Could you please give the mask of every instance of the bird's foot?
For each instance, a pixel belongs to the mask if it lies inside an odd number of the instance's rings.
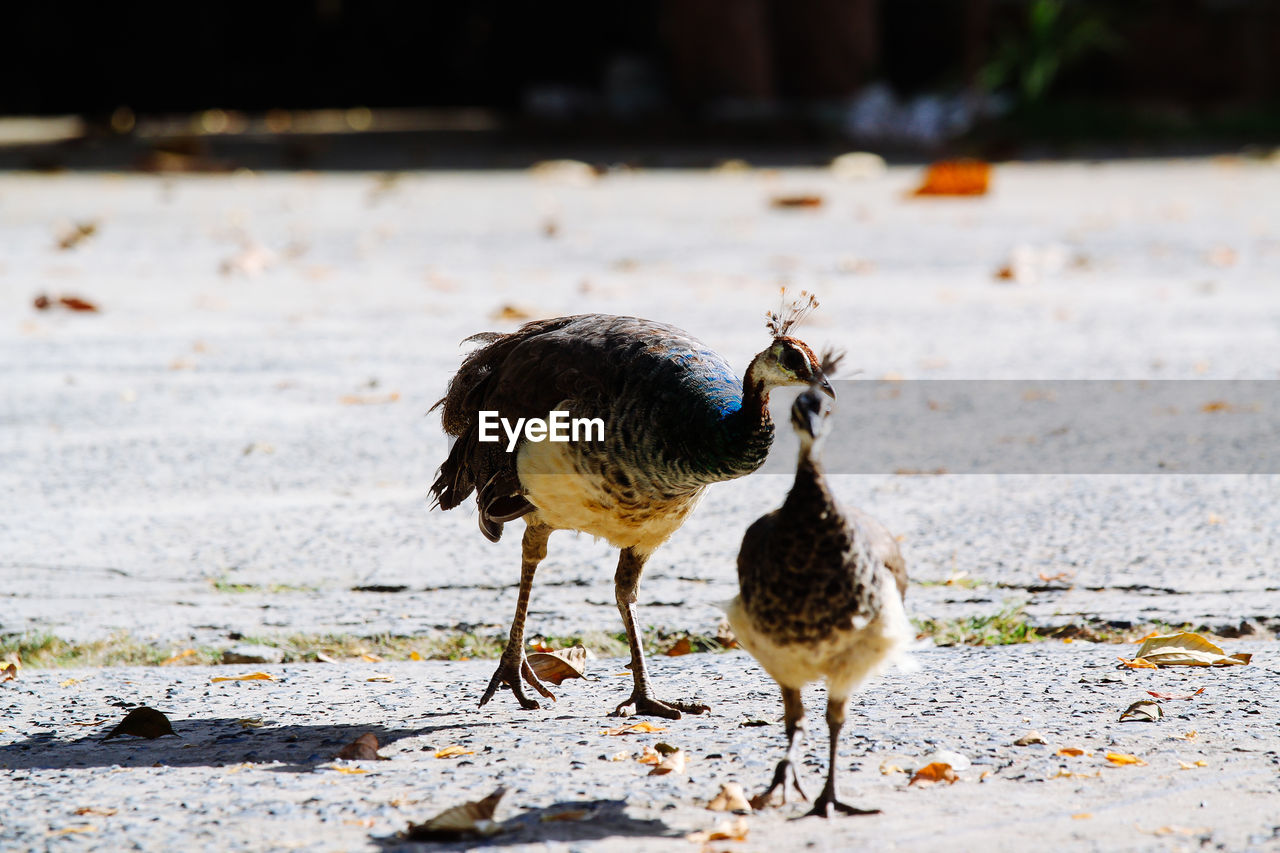
[[[521,707],[526,710],[534,710],[541,707],[539,702],[526,696],[521,682],[522,678],[540,694],[554,702],[556,697],[536,676],[522,651],[517,661],[504,654],[478,705],[483,706],[492,698],[499,686],[505,685],[510,688]]]
[[[838,800],[833,792],[825,789],[816,800],[813,807],[805,816],[816,816],[824,818],[830,818],[836,813],[846,815],[872,815],[881,813],[879,809],[860,809],[849,805]]]
[[[786,804],[787,785],[790,784],[802,801],[808,801],[808,797],[800,784],[797,771],[794,762],[789,758],[784,758],[778,764],[775,770],[774,776],[768,789],[752,798],[750,802],[753,809],[760,810],[769,806],[772,797],[775,791],[781,788],[781,803]]]
[[[672,720],[679,720],[683,713],[700,714],[710,711],[710,706],[702,703],[681,701],[660,701],[644,693],[633,692],[631,696],[616,707],[612,715],[619,717],[642,716],[655,716]]]

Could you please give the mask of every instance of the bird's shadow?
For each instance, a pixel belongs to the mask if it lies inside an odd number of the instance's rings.
[[[528,810],[497,824],[497,833],[484,837],[462,838],[455,842],[433,842],[412,841],[401,835],[371,837],[370,841],[389,853],[421,849],[424,844],[430,843],[433,849],[475,849],[480,847],[522,844],[569,843],[603,840],[610,838],[678,838],[681,834],[659,819],[636,818],[626,814],[626,800],[582,800],[558,802],[546,807]]]
[[[269,769],[280,771],[309,772],[317,765],[333,760],[340,749],[365,733],[373,733],[381,747],[401,739],[424,736],[451,729],[470,729],[494,724],[473,721],[395,728],[378,725],[275,725],[268,721],[256,728],[256,722],[230,718],[172,720],[177,735],[151,739],[122,736],[104,742],[102,738],[111,725],[71,740],[61,739],[57,732],[32,735],[20,741],[0,746],[0,768],[11,770],[61,769],[93,767],[190,766],[223,766],[247,763],[275,765]],[[453,716],[443,713],[423,716]]]

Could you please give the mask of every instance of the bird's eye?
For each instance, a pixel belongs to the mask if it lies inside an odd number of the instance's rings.
[[[802,373],[807,365],[807,359],[804,354],[793,348],[789,347],[783,350],[781,361],[784,367],[794,373],[798,374]]]

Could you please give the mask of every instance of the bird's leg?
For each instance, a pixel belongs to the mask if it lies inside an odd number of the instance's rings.
[[[623,548],[620,554],[618,566],[615,576],[615,596],[627,635],[631,654],[631,666],[634,683],[633,691],[629,698],[618,705],[614,712],[615,716],[647,715],[679,720],[682,712],[693,713],[702,713],[710,710],[709,706],[697,702],[661,701],[652,696],[645,662],[640,633],[636,625],[635,614],[635,605],[639,580],[648,555],[632,548]]]
[[[777,766],[769,788],[751,801],[754,808],[762,808],[767,805],[773,792],[781,786],[781,800],[785,805],[787,784],[790,783],[802,800],[809,800],[800,784],[796,768],[798,763],[797,748],[803,742],[805,734],[805,720],[801,694],[799,688],[781,687],[784,706],[784,720],[788,741],[786,753]]]
[[[839,734],[845,720],[847,697],[834,698],[829,696],[826,715],[830,736],[828,774],[825,786],[807,816],[830,817],[833,810],[839,813],[849,815],[870,815],[879,813],[879,809],[859,809],[839,801],[836,791],[837,757]]]
[[[510,687],[521,707],[527,710],[537,709],[541,705],[535,700],[525,696],[521,682],[521,677],[543,696],[555,701],[554,695],[534,674],[525,657],[524,644],[524,628],[529,598],[535,572],[541,560],[545,558],[551,528],[540,525],[527,525],[522,542],[522,570],[516,612],[511,625],[509,639],[499,664],[486,689],[479,704],[483,706],[491,699],[499,686],[504,684]]]

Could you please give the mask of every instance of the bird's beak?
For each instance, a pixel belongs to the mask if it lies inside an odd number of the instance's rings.
[[[823,415],[820,409],[810,409],[803,409],[804,426],[809,436],[813,438],[817,437],[820,431],[822,425]]]
[[[824,393],[834,400],[836,396],[833,388],[830,382],[821,370],[816,370],[812,384]]]

